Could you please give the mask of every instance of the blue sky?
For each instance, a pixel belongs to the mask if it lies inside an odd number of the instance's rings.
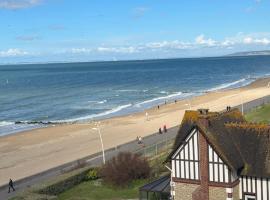
[[[97,0],[0,0],[0,63],[35,62],[72,61],[116,60],[160,58],[182,57],[215,56],[241,51],[260,50],[270,50],[270,0],[205,0],[201,1],[187,0]]]

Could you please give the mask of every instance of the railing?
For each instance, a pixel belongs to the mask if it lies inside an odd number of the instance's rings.
[[[134,153],[141,155],[146,158],[150,158],[158,155],[165,152],[169,152],[171,149],[174,142],[174,138],[172,139],[167,139],[163,141],[155,143],[155,144],[146,147],[142,147],[142,149],[136,150]]]

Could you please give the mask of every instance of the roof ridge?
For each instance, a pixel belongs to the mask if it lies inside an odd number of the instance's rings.
[[[244,129],[253,130],[257,132],[257,133],[264,134],[262,133],[269,134],[270,132],[270,126],[268,124],[262,123],[243,122],[227,122],[223,124],[226,126],[224,127],[231,128],[240,128]]]
[[[214,119],[218,119],[216,118],[224,116],[228,115],[226,116],[231,115],[235,115],[237,117],[243,117],[241,112],[240,112],[238,108],[233,108],[233,109],[221,111],[219,112],[215,112],[218,114],[214,117],[217,117]]]

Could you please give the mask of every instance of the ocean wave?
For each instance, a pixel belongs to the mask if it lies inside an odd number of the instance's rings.
[[[53,123],[66,123],[82,121],[89,120],[102,117],[107,116],[109,116],[116,113],[121,111],[122,110],[132,106],[132,104],[127,104],[125,105],[119,106],[110,110],[100,113],[96,114],[89,115],[81,117],[70,119],[64,120],[60,120],[50,121]]]
[[[12,125],[14,125],[14,122],[4,121],[0,121],[0,127]]]
[[[206,90],[206,92],[218,91],[219,90],[225,89],[238,87],[242,87],[251,83],[257,79],[255,78],[253,78],[249,76],[247,78],[243,78],[236,81],[234,81],[229,83],[225,83],[217,86],[210,89]]]
[[[136,92],[140,90],[132,89],[123,89],[121,90],[117,90],[117,92]]]
[[[161,91],[158,93],[163,94],[167,94],[169,93],[165,91]]]
[[[103,104],[107,102],[106,98],[105,100],[97,101],[91,100],[87,101],[88,103],[95,104]]]
[[[153,103],[158,101],[159,102],[162,100],[171,100],[172,98],[176,99],[176,97],[179,97],[183,95],[183,93],[181,92],[176,92],[178,93],[174,93],[166,96],[157,97],[149,100],[144,101],[140,103],[138,103],[134,106],[136,107],[140,107],[145,104]]]
[[[107,102],[107,100],[101,100],[103,101],[98,101],[97,104],[103,104]]]

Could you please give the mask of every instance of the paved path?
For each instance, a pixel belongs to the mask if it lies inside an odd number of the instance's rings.
[[[78,160],[56,167],[35,175],[16,181],[15,181],[14,185],[16,190],[15,192],[7,193],[8,189],[8,185],[0,187],[0,200],[6,200],[9,198],[14,197],[17,193],[22,191],[27,188],[31,187],[31,186],[42,182],[48,180],[53,177],[60,175],[73,169],[77,168],[77,166],[81,164],[85,164],[89,166],[101,166],[103,161],[101,152],[98,153],[94,154]],[[161,134],[156,133],[152,135],[143,138],[143,142],[146,148],[162,141],[170,140],[174,139],[177,133],[178,127],[169,128],[167,133]],[[128,143],[106,150],[105,155],[106,160],[108,160],[120,152],[127,152],[125,151],[133,152],[137,151],[143,148],[142,146],[138,144],[136,140],[135,140]]]

